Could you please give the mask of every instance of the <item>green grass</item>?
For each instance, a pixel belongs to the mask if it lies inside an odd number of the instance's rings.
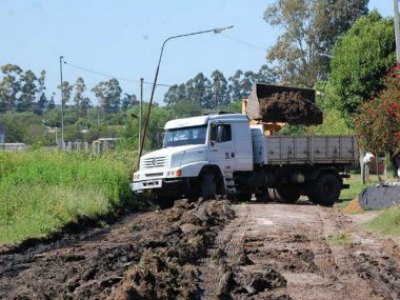
[[[396,237],[400,237],[400,206],[395,206],[390,208],[384,209],[377,217],[370,221],[364,224],[365,228],[384,235],[388,235]]]
[[[343,245],[349,245],[351,242],[351,238],[349,234],[349,233],[342,231],[335,235],[333,235],[328,237],[328,241],[332,244],[345,246]]]
[[[19,241],[32,237],[41,237],[58,230],[68,223],[74,222],[83,217],[95,218],[113,211],[117,207],[133,205],[135,201],[129,187],[130,177],[135,161],[132,154],[117,152],[100,157],[76,153],[47,152],[39,150],[24,152],[0,152],[0,243],[6,243]]]

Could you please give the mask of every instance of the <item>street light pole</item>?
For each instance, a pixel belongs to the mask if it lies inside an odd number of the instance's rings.
[[[144,80],[142,77],[140,80],[140,99],[139,116],[139,137],[138,154],[141,150],[141,144],[142,130],[142,126],[143,108],[143,84]]]
[[[64,147],[64,111],[63,92],[63,77],[62,70],[63,56],[60,56],[59,60],[60,66],[60,85],[61,103],[61,148],[63,151]]]
[[[150,97],[148,109],[143,132],[141,139],[140,147],[137,165],[139,168],[140,158],[142,154],[144,143],[147,131],[152,105],[153,100],[159,72],[162,57],[164,48],[167,42],[173,39],[190,36],[208,33],[212,32],[216,34],[229,29],[233,28],[232,24],[231,26],[226,27],[210,29],[211,30],[206,30],[190,33],[173,36],[169,37],[170,38],[165,39],[162,45],[160,54],[153,84]]]
[[[398,0],[394,0],[394,25],[395,33],[396,49],[397,63],[400,63],[400,40],[399,21],[399,15]]]

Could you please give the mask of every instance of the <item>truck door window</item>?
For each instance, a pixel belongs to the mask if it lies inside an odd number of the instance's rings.
[[[213,124],[211,128],[211,133],[210,140],[219,143],[227,142],[232,140],[231,125],[229,124],[221,124],[215,125]],[[220,133],[220,134],[218,133],[219,131]]]
[[[222,133],[221,142],[225,142],[230,141],[232,140],[231,127],[231,125],[223,124],[225,125],[221,125],[222,127]]]

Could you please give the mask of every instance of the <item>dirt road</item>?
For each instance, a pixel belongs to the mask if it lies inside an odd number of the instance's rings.
[[[94,229],[53,242],[39,244],[24,250],[0,252],[0,299],[9,299],[166,299],[400,299],[400,251],[398,245],[387,239],[380,239],[359,229],[358,225],[342,215],[336,209],[311,205],[306,202],[292,205],[282,204],[231,204],[227,201],[209,201],[192,205],[180,200],[172,209],[133,215],[107,228]]]

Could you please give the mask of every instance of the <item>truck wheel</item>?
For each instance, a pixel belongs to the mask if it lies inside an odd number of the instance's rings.
[[[202,176],[201,185],[201,196],[205,199],[203,200],[215,199],[216,197],[216,188],[217,190],[216,183],[216,179],[214,174],[212,173],[206,173]]]
[[[300,198],[300,194],[298,190],[295,186],[286,186],[284,187],[280,187],[275,189],[275,196],[278,201],[284,203],[294,203]]]
[[[260,192],[259,192],[255,194],[257,202],[265,203],[268,202],[272,201],[272,200],[269,194],[267,189],[264,190],[266,191]]]
[[[341,183],[339,179],[335,174],[329,173],[322,173],[317,179],[311,187],[311,190],[309,194],[309,197],[312,202],[322,204],[328,206],[332,206],[339,198],[341,190]]]
[[[247,202],[251,201],[252,197],[252,194],[246,193],[240,193],[242,194],[238,194],[235,196],[238,202]]]

